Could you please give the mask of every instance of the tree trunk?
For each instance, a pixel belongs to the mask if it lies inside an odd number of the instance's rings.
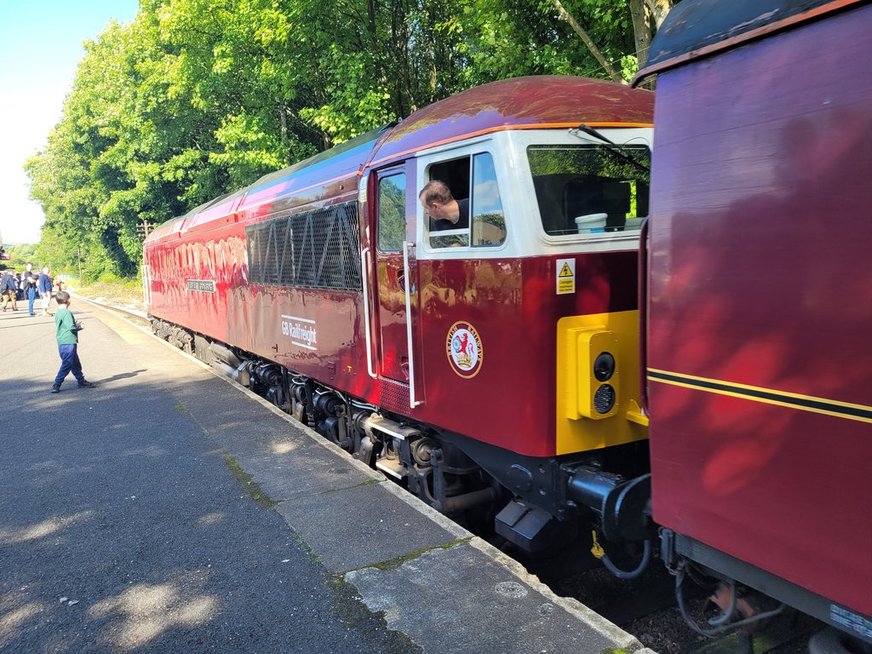
[[[402,44],[401,71],[402,87],[406,100],[404,108],[408,113],[398,115],[404,116],[409,114],[414,103],[415,94],[413,90],[411,81],[410,62],[411,56],[409,50],[409,26],[408,19],[410,11],[408,6],[402,1],[400,4],[399,27],[400,25],[399,35]]]
[[[635,45],[635,49],[639,67],[642,68],[647,61],[652,37],[652,32],[646,14],[645,0],[629,0],[629,5],[632,19]]]
[[[288,129],[287,116],[288,108],[283,102],[279,107],[280,127],[280,134],[283,154],[287,155],[289,147],[288,146]]]
[[[626,84],[626,83],[593,42],[585,31],[577,22],[565,9],[562,4],[561,0],[551,0],[558,12],[560,18],[568,23],[585,44],[612,80]]]
[[[437,50],[435,34],[436,34],[436,23],[435,10],[432,5],[427,5],[427,13],[428,33],[433,37],[429,39],[427,69],[428,69],[427,88],[428,94],[426,98],[429,102],[434,102],[437,85]],[[418,99],[416,97],[416,105]]]
[[[673,0],[645,0],[645,4],[652,18],[655,29],[659,29],[666,16],[673,5]]]

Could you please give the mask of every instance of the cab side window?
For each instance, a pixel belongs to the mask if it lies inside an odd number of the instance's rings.
[[[424,209],[430,246],[434,248],[455,247],[491,247],[500,245],[505,241],[506,230],[501,199],[492,154],[480,153],[430,165],[428,172],[429,181],[422,189],[420,196]]]
[[[501,245],[506,239],[506,228],[503,210],[492,156],[489,152],[473,155],[473,168],[472,245],[485,247]]]
[[[378,192],[378,249],[383,252],[401,251],[406,229],[405,214],[405,194],[406,180],[404,172],[379,179]]]

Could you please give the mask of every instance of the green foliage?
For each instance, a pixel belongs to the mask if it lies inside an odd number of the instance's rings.
[[[141,223],[159,224],[215,197],[254,182],[259,176],[293,163],[470,86],[507,77],[536,74],[577,74],[606,77],[601,67],[548,0],[220,0],[142,0],[137,18],[127,26],[111,23],[95,42],[88,42],[61,120],[50,133],[45,149],[27,162],[32,197],[42,205],[47,220],[36,256],[54,268],[81,268],[86,281],[108,275],[135,277],[142,250]],[[625,77],[635,69],[631,20],[627,5],[606,0],[562,0],[566,8]]]
[[[36,261],[35,252],[38,244],[18,244],[14,245],[10,245],[5,248],[7,252],[10,256],[9,260],[4,262],[8,268],[19,271],[23,269],[25,264],[29,262],[32,263]]]
[[[607,79],[607,75],[590,51],[584,46],[567,23],[559,19],[552,0],[474,0],[465,6],[462,13],[466,36],[462,49],[470,64],[465,69],[465,80],[471,85],[522,75],[567,74]],[[608,59],[620,68],[622,57],[633,54],[634,44],[630,13],[626,3],[616,3],[611,0],[562,0],[563,6],[581,25]]]
[[[97,280],[82,284],[76,276],[64,277],[71,288],[83,295],[94,298],[102,298],[113,304],[140,307],[142,302],[142,283],[140,278],[126,278],[122,279],[110,274],[104,274]]]

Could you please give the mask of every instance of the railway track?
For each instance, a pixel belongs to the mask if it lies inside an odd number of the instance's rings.
[[[731,633],[712,639],[701,636],[693,631],[682,617],[675,600],[675,579],[664,567],[656,562],[638,579],[631,581],[618,580],[607,571],[588,553],[580,549],[574,552],[567,552],[563,560],[537,561],[520,561],[532,572],[538,575],[556,594],[574,598],[638,638],[643,645],[662,654],[807,654],[810,635],[826,627],[820,622],[797,612],[790,612],[756,630],[753,634]],[[688,613],[701,623],[714,614],[713,607],[704,591],[686,592]]]
[[[807,654],[809,637],[825,628],[824,624],[803,614],[790,610],[773,621],[763,624],[751,634],[731,633],[712,639],[697,634],[686,623],[676,603],[675,579],[659,561],[654,561],[640,578],[628,581],[615,578],[587,551],[587,544],[562,553],[561,557],[536,561],[515,557],[557,594],[577,600],[635,636],[647,647],[662,654]],[[701,624],[715,614],[714,605],[708,600],[708,593],[694,586],[685,590],[688,613]]]
[[[135,309],[130,306],[121,306],[98,299],[90,298],[71,292],[71,296],[78,300],[83,301],[123,316],[143,326],[148,326],[150,323],[146,313],[140,310]]]

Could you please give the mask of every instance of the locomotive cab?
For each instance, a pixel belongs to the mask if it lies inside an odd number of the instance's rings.
[[[646,419],[640,408],[638,378],[637,252],[642,221],[648,210],[650,127],[611,125],[598,129],[572,124],[550,129],[503,129],[422,149],[412,157],[370,170],[362,182],[374,244],[365,254],[373,259],[370,376],[408,385],[408,407],[427,424],[438,425],[439,445],[484,472],[498,488],[496,527],[499,533],[520,548],[534,552],[550,545],[564,533],[555,523],[573,527],[578,517],[588,515],[606,540],[643,540],[650,536],[645,509],[647,504]],[[426,197],[419,197],[434,180],[445,185],[465,215],[450,225],[428,213]],[[400,446],[385,447],[374,465],[407,481],[414,476],[414,461],[398,468]],[[480,484],[473,481],[463,493],[480,495]]]

